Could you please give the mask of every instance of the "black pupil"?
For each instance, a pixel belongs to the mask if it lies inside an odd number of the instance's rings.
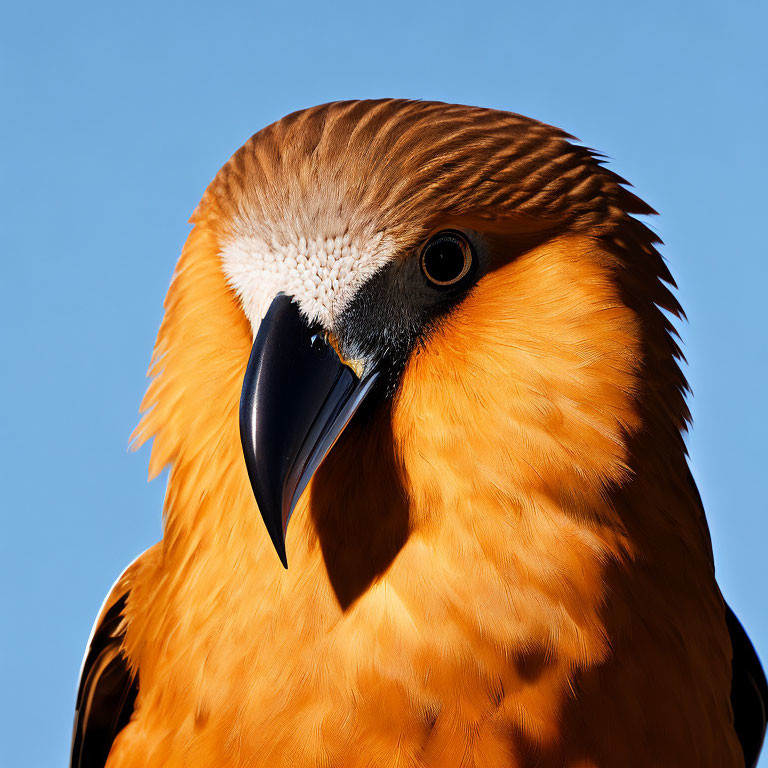
[[[461,275],[465,265],[464,250],[459,242],[452,238],[443,237],[428,245],[423,258],[424,269],[429,277],[436,282],[445,283],[451,282]]]

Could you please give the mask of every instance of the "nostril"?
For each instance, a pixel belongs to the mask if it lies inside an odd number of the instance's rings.
[[[310,338],[310,344],[312,349],[319,352],[324,350],[326,346],[326,341],[324,333],[319,332],[313,334]]]

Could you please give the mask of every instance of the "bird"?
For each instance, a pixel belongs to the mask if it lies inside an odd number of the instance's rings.
[[[151,441],[150,479],[168,468],[162,538],[128,567],[107,596],[89,640],[80,676],[71,753],[71,768],[318,766],[353,768],[756,766],[765,730],[768,687],[754,647],[717,587],[707,518],[687,461],[683,437],[690,420],[675,319],[683,316],[657,235],[639,217],[655,213],[597,153],[562,130],[516,113],[428,101],[383,99],[335,102],[292,113],[256,133],[222,166],[196,208],[165,302],[134,447]]]

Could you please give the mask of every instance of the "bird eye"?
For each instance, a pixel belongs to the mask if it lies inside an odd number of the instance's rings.
[[[446,287],[455,285],[469,274],[475,263],[475,257],[473,248],[464,234],[454,230],[444,230],[435,235],[424,247],[421,254],[421,268],[424,275],[433,286]]]

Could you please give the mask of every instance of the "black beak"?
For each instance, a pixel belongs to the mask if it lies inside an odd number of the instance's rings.
[[[290,297],[280,293],[273,301],[257,332],[244,378],[240,404],[240,433],[248,473],[259,509],[281,562],[287,568],[285,534],[291,513],[312,476],[372,387],[378,375],[376,371],[366,372],[359,378],[328,342],[322,328],[309,326]]]

